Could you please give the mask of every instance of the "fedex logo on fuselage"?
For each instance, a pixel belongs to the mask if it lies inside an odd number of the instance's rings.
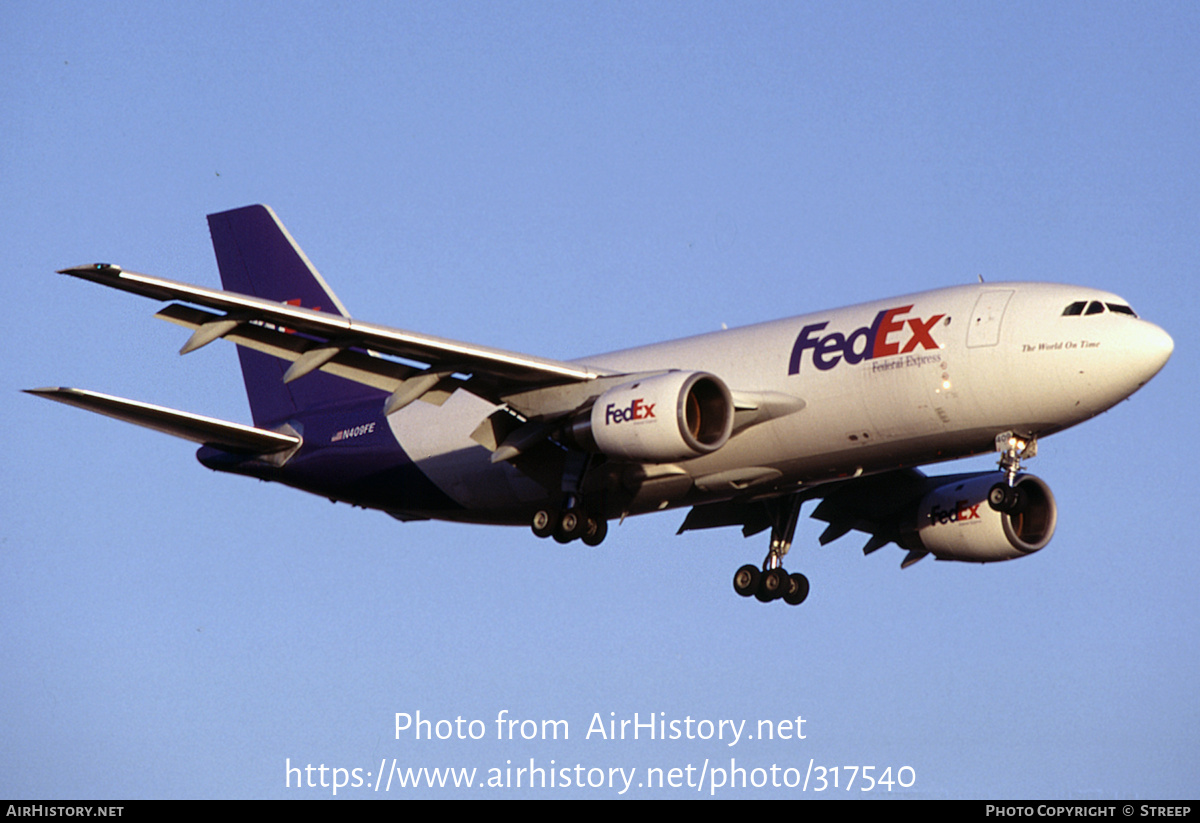
[[[788,374],[798,374],[806,351],[811,350],[811,361],[816,368],[823,371],[831,369],[843,360],[852,365],[870,359],[908,353],[917,349],[936,350],[940,348],[931,334],[934,325],[946,315],[938,314],[926,319],[915,317],[902,317],[912,310],[912,304],[880,311],[870,325],[859,328],[847,335],[835,331],[821,336],[820,332],[828,326],[828,321],[804,326],[797,338],[792,351]]]
[[[605,412],[605,425],[620,423],[628,421],[640,421],[655,418],[654,411],[655,404],[646,404],[643,398],[637,398],[626,408],[619,408],[613,403],[607,404]]]

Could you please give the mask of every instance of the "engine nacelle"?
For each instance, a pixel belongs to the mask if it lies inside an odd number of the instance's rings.
[[[928,493],[919,504],[914,529],[908,537],[939,559],[975,562],[993,562],[1017,558],[1033,553],[1047,545],[1054,533],[1057,516],[1056,504],[1051,491],[1045,482],[1033,475],[1019,475],[1016,482],[1021,500],[1018,511],[1009,514],[996,511],[988,503],[989,492],[994,484],[1006,481],[1002,472],[989,473],[956,479]]]
[[[712,452],[724,445],[732,432],[734,412],[732,396],[727,386],[716,376],[701,372],[669,372],[607,389],[588,410],[571,423],[570,434],[581,447],[617,458],[641,462],[660,463],[688,459]]]

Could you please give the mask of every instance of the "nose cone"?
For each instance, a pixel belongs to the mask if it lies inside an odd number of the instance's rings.
[[[1136,364],[1138,375],[1138,388],[1145,384],[1163,368],[1173,352],[1174,344],[1169,334],[1161,328],[1149,322],[1141,321],[1139,331],[1130,342],[1129,353]]]
[[[1070,400],[1072,407],[1091,416],[1110,408],[1135,393],[1159,372],[1171,356],[1174,346],[1172,338],[1160,327],[1138,318],[1100,315],[1094,328],[1094,337],[1090,331],[1080,335],[1079,344],[1071,349],[1073,356],[1064,359],[1065,370],[1060,375],[1066,398]]]

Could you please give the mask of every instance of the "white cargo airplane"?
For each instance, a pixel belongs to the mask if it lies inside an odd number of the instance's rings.
[[[1131,395],[1164,367],[1174,341],[1116,295],[1083,287],[1037,283],[984,283],[952,287],[565,362],[507,352],[353,320],[272,212],[260,205],[208,216],[225,292],[93,264],[61,272],[170,303],[157,316],[193,330],[181,354],[223,337],[237,344],[254,424],[246,426],[77,389],[45,387],[31,392],[204,444],[197,457],[208,468],[271,480],[407,520],[432,518],[490,524],[530,524],[537,536],[599,545],[612,518],[690,505],[680,530],[739,525],[747,536],[770,528],[770,545],[762,565],[744,565],[733,577],[738,594],[798,604],[808,595],[808,580],[783,569],[803,502],[821,498],[812,516],[828,522],[822,545],[854,529],[870,534],[864,554],[894,542],[907,552],[902,568],[930,554],[941,560],[992,562],[1024,556],[1045,547],[1056,528],[1056,503],[1046,483],[1019,470],[1039,438],[1081,423]],[[928,477],[914,467],[993,450],[1000,452],[999,471]]]

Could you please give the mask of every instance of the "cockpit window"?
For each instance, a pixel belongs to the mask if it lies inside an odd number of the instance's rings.
[[[1135,317],[1138,317],[1129,305],[1114,303],[1105,303],[1093,300],[1094,301],[1077,301],[1070,304],[1063,310],[1062,316],[1094,315],[1109,312]]]

